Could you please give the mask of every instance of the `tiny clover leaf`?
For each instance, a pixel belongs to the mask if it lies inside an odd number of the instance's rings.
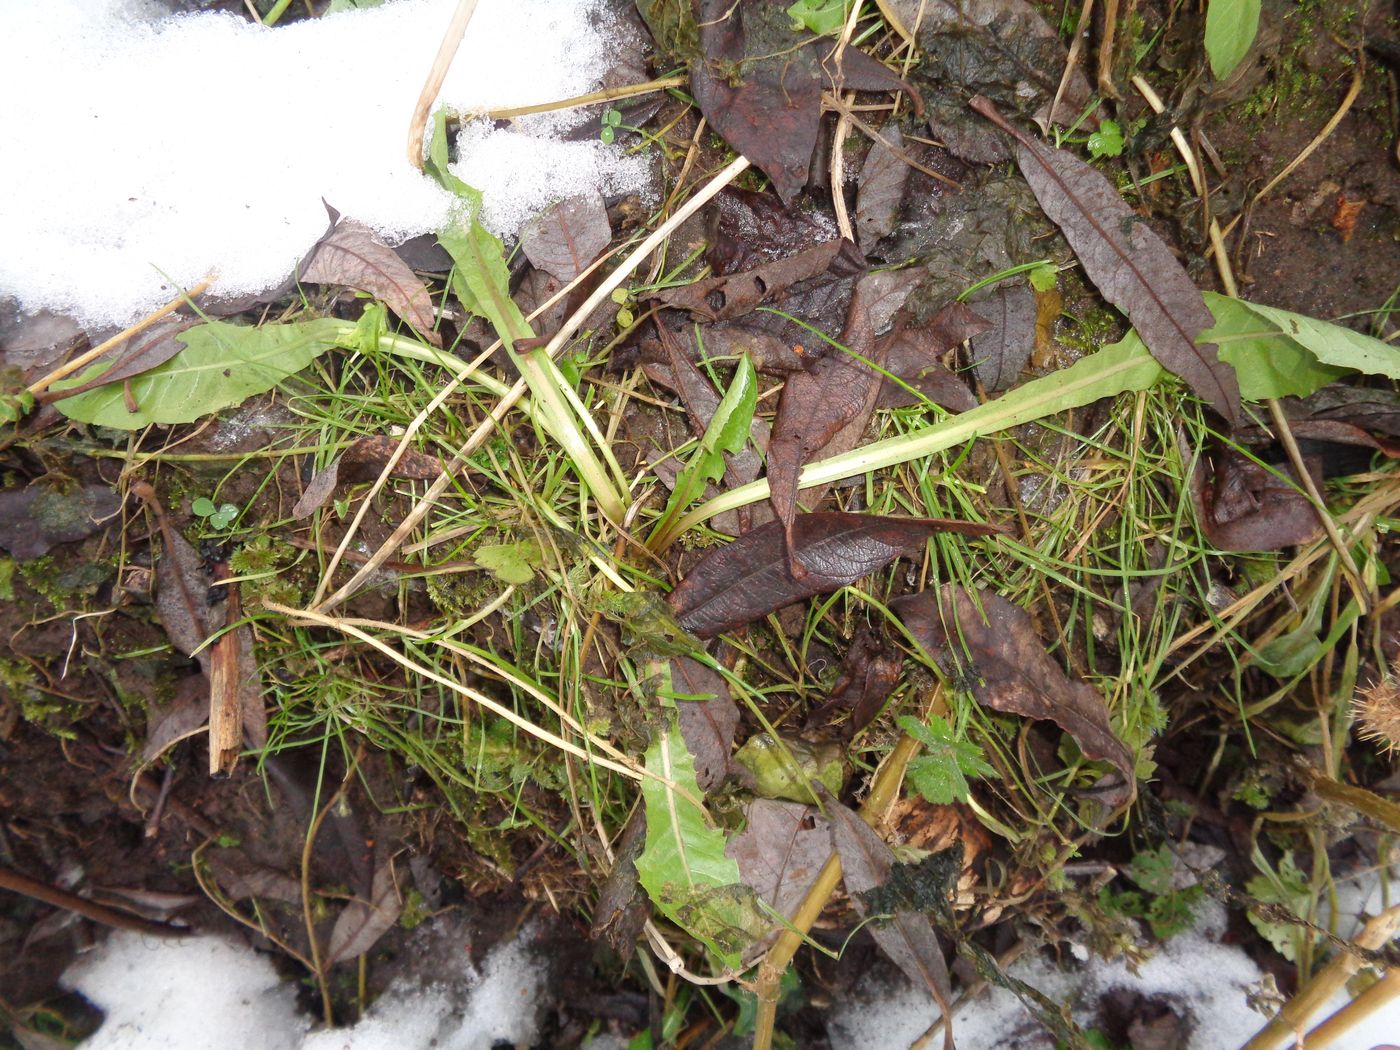
[[[213,516],[218,511],[213,501],[205,497],[199,497],[194,500],[192,504],[192,511],[197,517],[206,518]]]
[[[1089,135],[1087,145],[1091,156],[1096,159],[1105,156],[1118,157],[1122,152],[1125,140],[1121,127],[1114,121],[1106,119],[1100,122],[1099,129]]]
[[[799,0],[787,8],[787,13],[792,20],[792,29],[797,30],[806,29],[817,35],[822,35],[835,32],[843,26],[848,12],[848,0]]]
[[[898,719],[899,728],[926,746],[925,752],[911,760],[908,767],[908,780],[912,787],[930,803],[943,805],[966,799],[971,791],[966,777],[997,777],[997,771],[985,761],[981,748],[974,743],[956,738],[952,729],[943,718],[935,715],[925,723],[905,715]]]

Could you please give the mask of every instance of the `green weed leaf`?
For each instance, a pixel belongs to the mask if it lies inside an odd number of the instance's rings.
[[[797,30],[805,29],[817,35],[823,35],[836,32],[843,26],[849,11],[849,0],[798,0],[786,9],[792,20],[792,29]]]
[[[1392,379],[1400,379],[1400,349],[1387,343],[1336,324],[1273,307],[1237,300],[1266,323],[1266,329],[1292,340],[1309,352],[1322,364],[1337,369],[1351,369],[1368,374],[1383,375]],[[1224,297],[1208,295],[1210,303]]]
[[[1250,50],[1257,33],[1262,0],[1209,0],[1204,37],[1204,44],[1213,74],[1217,80],[1226,80]]]
[[[542,565],[542,553],[537,543],[532,540],[522,540],[512,543],[480,546],[474,551],[473,558],[477,565],[489,571],[504,583],[518,585],[528,583],[533,577],[535,570]]]
[[[1098,129],[1089,135],[1087,145],[1091,156],[1097,159],[1104,156],[1116,157],[1121,155],[1124,145],[1124,137],[1120,126],[1115,121],[1104,119],[1100,124]]]
[[[647,769],[670,783],[648,777],[642,784],[647,824],[646,847],[635,861],[639,879],[657,908],[715,952],[728,965],[737,966],[742,950],[762,933],[765,924],[751,889],[742,885],[737,862],[725,855],[725,836],[710,821],[699,801],[703,796],[696,781],[694,760],[674,722],[658,733],[645,758]]]
[[[1243,400],[1256,400],[1289,396],[1305,397],[1344,374],[1343,368],[1321,363],[1319,356],[1296,338],[1285,333],[1280,324],[1264,318],[1253,304],[1213,292],[1205,292],[1204,297],[1216,320],[1215,326],[1201,333],[1200,340],[1217,343],[1220,357],[1235,368]],[[1328,342],[1337,343],[1344,337],[1335,333],[1356,334],[1322,322],[1311,322],[1336,331],[1328,335]],[[1290,318],[1312,321],[1299,315],[1276,311]]]
[[[1255,863],[1263,873],[1245,882],[1246,891],[1262,903],[1278,905],[1295,916],[1301,917],[1307,914],[1311,903],[1311,894],[1306,876],[1297,866],[1291,851],[1286,851],[1280,859],[1277,869],[1270,869],[1262,857],[1256,854]],[[1303,927],[1286,921],[1273,921],[1260,915],[1252,908],[1246,915],[1256,929],[1284,958],[1294,962],[1303,938],[1312,934]]]
[[[925,751],[909,761],[907,774],[910,785],[929,802],[940,806],[966,800],[970,792],[967,777],[997,778],[997,772],[984,758],[981,748],[973,742],[957,739],[948,723],[942,717],[934,715],[925,723],[909,716],[901,716],[897,721],[902,730],[925,745]]]
[[[294,323],[245,327],[215,320],[199,325],[174,336],[185,348],[157,367],[123,381],[107,384],[56,402],[56,407],[70,419],[125,430],[135,430],[153,423],[170,424],[190,422],[270,390],[287,377],[303,369],[325,351],[341,343],[346,323],[333,317]],[[99,378],[112,364],[100,363],[54,386],[58,390],[80,386]]]

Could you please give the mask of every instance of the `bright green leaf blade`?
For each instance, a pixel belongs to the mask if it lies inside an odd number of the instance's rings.
[[[1245,304],[1251,311],[1306,348],[1323,364],[1343,369],[1352,369],[1368,374],[1383,375],[1392,379],[1400,379],[1400,349],[1385,342],[1332,323],[1277,308],[1251,302]]]
[[[479,546],[473,553],[473,559],[480,567],[489,571],[504,583],[522,585],[532,580],[535,570],[543,564],[542,554],[537,543],[532,540],[522,540],[512,543]]]
[[[967,777],[993,778],[998,775],[994,767],[985,761],[980,747],[970,741],[957,739],[952,729],[944,719],[935,715],[925,723],[908,716],[902,716],[897,720],[900,728],[925,746],[925,751],[911,759],[906,776],[912,788],[932,804],[942,805],[966,800],[971,792]]]
[[[765,923],[755,904],[753,890],[742,884],[737,863],[726,855],[724,833],[712,826],[698,800],[703,798],[695,777],[694,760],[674,723],[657,737],[646,753],[646,769],[676,786],[677,790],[651,777],[642,782],[647,828],[645,848],[635,862],[640,881],[658,910],[703,942],[730,966],[737,965],[741,951],[762,933]]]
[[[1249,51],[1257,33],[1262,0],[1209,0],[1204,37],[1204,44],[1213,74],[1218,81],[1227,79]]]
[[[307,367],[320,354],[338,344],[346,323],[332,317],[289,324],[243,327],[215,320],[199,325],[175,336],[186,348],[155,369],[131,378],[128,384],[111,383],[54,403],[68,418],[118,429],[135,430],[153,423],[170,424],[190,422],[269,390],[289,376]],[[82,385],[98,377],[110,365],[100,364],[53,387],[57,390]],[[129,411],[127,388],[137,411]]]
[[[1255,401],[1288,396],[1305,397],[1344,374],[1345,369],[1324,364],[1303,345],[1257,313],[1254,304],[1213,292],[1204,292],[1204,297],[1216,320],[1216,325],[1198,336],[1198,341],[1217,343],[1220,357],[1234,367],[1243,399]]]

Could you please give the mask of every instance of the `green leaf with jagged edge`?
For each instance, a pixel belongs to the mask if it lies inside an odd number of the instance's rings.
[[[1219,82],[1227,79],[1247,54],[1257,34],[1262,0],[1209,0],[1204,35],[1204,45],[1213,75]]]
[[[941,717],[933,715],[925,723],[906,715],[896,720],[902,730],[924,745],[925,751],[910,760],[906,774],[910,785],[929,802],[940,806],[966,800],[971,792],[967,777],[994,778],[998,776],[996,769],[985,761],[981,747],[970,741],[957,739],[948,723]]]
[[[212,320],[173,336],[185,347],[168,360],[149,371],[54,402],[65,416],[79,421],[125,430],[135,430],[153,423],[170,424],[190,422],[274,388],[279,382],[309,366],[321,353],[343,343],[345,322],[334,318],[248,327]],[[53,385],[55,391],[81,386],[99,378],[112,364],[101,361],[80,374]]]
[[[1245,884],[1246,891],[1260,902],[1278,906],[1300,919],[1308,914],[1312,899],[1308,878],[1295,862],[1292,851],[1284,851],[1276,868],[1271,868],[1257,850],[1253,859],[1261,874],[1250,879]],[[1267,918],[1252,907],[1246,917],[1259,933],[1287,960],[1296,961],[1299,947],[1317,935],[1301,924]]]
[[[668,717],[664,730],[658,730],[645,756],[646,770],[653,774],[641,782],[647,825],[645,848],[635,861],[639,879],[657,909],[701,941],[728,966],[737,967],[743,950],[765,932],[769,924],[762,914],[753,890],[742,882],[737,862],[725,854],[726,837],[711,821],[701,802],[704,796],[697,783],[693,757],[672,717]],[[669,669],[664,662],[660,666],[665,680],[661,695],[670,694]]]

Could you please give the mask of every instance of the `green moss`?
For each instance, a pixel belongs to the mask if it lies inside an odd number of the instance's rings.
[[[65,739],[74,739],[72,725],[81,718],[83,711],[81,705],[55,697],[41,690],[38,672],[28,662],[17,659],[0,659],[0,698],[17,709],[24,720],[53,735]]]
[[[241,586],[243,599],[246,604],[268,601],[290,606],[298,606],[304,601],[307,582],[295,566],[298,552],[287,544],[274,542],[269,536],[263,535],[254,538],[243,544],[230,556],[229,567],[233,575],[245,579]]]
[[[46,555],[21,564],[19,570],[21,578],[34,592],[46,600],[56,609],[67,608],[75,598],[91,595],[104,582],[114,574],[114,566],[107,560],[74,560],[66,564],[62,563],[53,555]]]

